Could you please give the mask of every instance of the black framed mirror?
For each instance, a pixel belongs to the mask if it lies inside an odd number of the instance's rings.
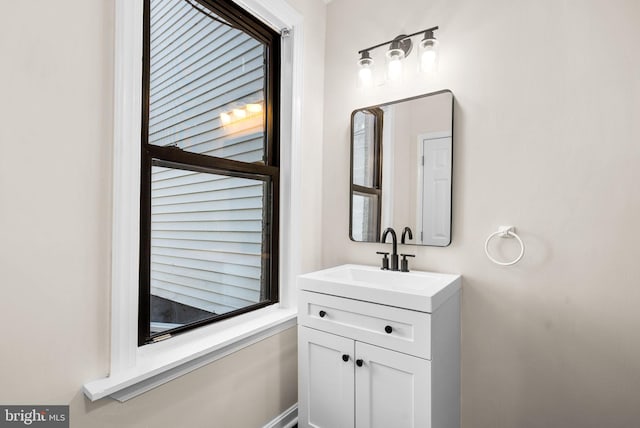
[[[350,239],[357,242],[380,242],[382,230],[392,226],[399,235],[404,237],[404,244],[414,245],[447,246],[451,243],[452,160],[453,152],[453,94],[449,89],[410,98],[355,110],[351,116],[350,231]]]

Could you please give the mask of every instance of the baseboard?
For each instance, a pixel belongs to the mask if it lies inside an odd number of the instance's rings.
[[[296,402],[294,405],[293,405],[264,426],[263,428],[290,428],[294,426],[297,422],[298,406]]]

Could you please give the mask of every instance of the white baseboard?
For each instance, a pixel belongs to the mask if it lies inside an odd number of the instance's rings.
[[[297,422],[298,406],[296,402],[294,405],[293,405],[264,426],[263,428],[290,428],[294,426]]]

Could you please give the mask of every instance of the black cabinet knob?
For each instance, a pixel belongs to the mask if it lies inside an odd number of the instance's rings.
[[[326,312],[322,310],[320,311],[319,312],[319,316],[322,318],[326,316]]]
[[[349,355],[345,354],[342,355],[342,360],[345,362],[349,361]]]
[[[385,325],[385,332],[389,334],[392,333],[393,330],[391,326],[387,325],[386,327]]]
[[[356,364],[358,367],[362,367],[363,363],[363,360],[362,359],[358,359],[356,360]]]

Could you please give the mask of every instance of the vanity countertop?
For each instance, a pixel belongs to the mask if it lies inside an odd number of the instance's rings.
[[[404,272],[384,270],[374,266],[347,264],[298,276],[298,287],[302,290],[310,291],[349,298],[430,313],[434,311],[450,297],[461,289],[461,276],[456,274],[447,274],[418,271]]]

